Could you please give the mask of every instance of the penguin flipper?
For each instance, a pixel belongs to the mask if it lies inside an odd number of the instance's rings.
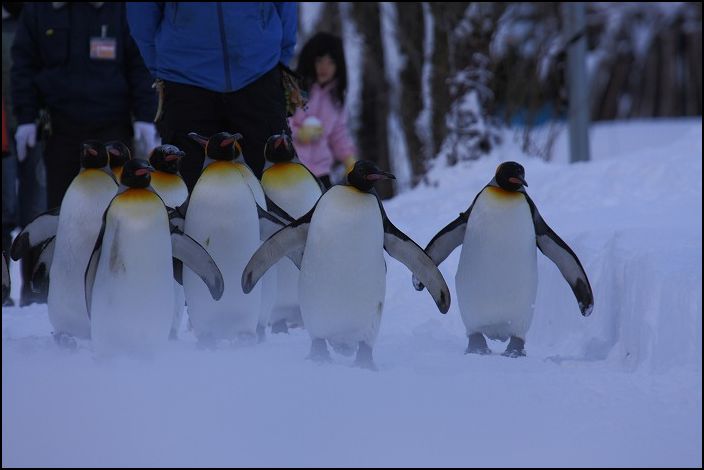
[[[183,263],[181,260],[172,257],[172,262],[173,274],[174,278],[179,285],[183,286]]]
[[[84,277],[84,287],[87,311],[89,319],[91,318],[92,292],[99,263],[103,239],[105,231],[106,222],[106,218],[109,208],[112,203],[112,200],[103,214],[101,229],[99,233],[86,269]]]
[[[449,289],[442,275],[433,261],[414,241],[396,227],[385,216],[384,225],[384,249],[393,257],[405,265],[427,288],[442,313],[446,313],[450,305],[450,294]]]
[[[39,245],[48,239],[56,235],[58,227],[59,215],[60,206],[36,216],[29,224],[27,224],[13,242],[10,251],[11,258],[16,261],[27,255],[30,248],[34,247]]]
[[[32,290],[42,292],[48,292],[49,272],[53,258],[56,237],[52,237],[44,243],[40,254],[33,268],[31,279],[31,286]]]
[[[257,208],[259,220],[260,234],[260,239],[263,241],[269,238],[278,231],[283,228],[286,224],[265,210],[257,204]]]
[[[590,316],[594,303],[593,293],[585,271],[577,256],[569,246],[549,227],[540,214],[536,206],[528,195],[524,193],[531,210],[535,231],[537,245],[541,252],[554,263],[570,286],[575,296],[583,316]]]
[[[167,208],[168,216],[170,225],[174,226],[183,232],[185,222],[185,218],[190,198],[190,194],[185,202],[181,205],[174,208]]]
[[[96,243],[96,245],[87,266],[84,279],[86,305],[89,319],[91,318],[92,294],[100,258],[102,239],[102,230],[99,239],[100,244]]]
[[[215,262],[207,251],[199,243],[189,236],[177,229],[172,229],[171,235],[172,251],[172,256],[181,261],[201,278],[208,288],[214,300],[219,300],[222,296],[224,289],[224,281],[220,270]]]
[[[273,201],[269,197],[265,195],[265,199],[267,204],[267,208],[269,213],[277,217],[286,224],[288,224],[295,221],[295,219]]]
[[[8,264],[7,254],[3,250],[2,255],[2,303],[4,304],[5,300],[10,296],[11,287],[10,283],[11,283]]]
[[[310,211],[299,219],[281,229],[264,241],[254,254],[244,269],[241,282],[244,293],[249,293],[266,271],[284,256],[288,256],[296,265],[300,269],[303,250],[307,239],[308,230],[315,206]]]
[[[465,234],[471,206],[468,211],[461,213],[458,218],[451,222],[437,233],[431,240],[424,251],[432,260],[437,267],[463,242]],[[414,274],[413,276],[413,284],[416,290],[421,290],[425,287]]]

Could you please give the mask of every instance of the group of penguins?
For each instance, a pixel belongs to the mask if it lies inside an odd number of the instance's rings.
[[[48,288],[48,314],[58,344],[75,349],[76,338],[91,339],[96,354],[151,352],[177,334],[186,304],[189,324],[200,345],[213,348],[218,340],[263,339],[268,325],[274,334],[302,325],[312,337],[309,358],[322,362],[331,360],[328,344],[338,353],[356,356],[354,365],[375,370],[372,352],[380,325],[385,299],[386,267],[383,250],[411,270],[414,288],[427,289],[442,314],[448,312],[451,292],[437,266],[459,245],[463,246],[455,279],[459,307],[468,337],[467,353],[490,354],[485,338],[509,342],[503,354],[510,357],[525,356],[525,338],[532,319],[537,288],[536,246],[557,265],[572,289],[584,317],[592,313],[593,293],[585,272],[575,253],[550,229],[527,194],[524,167],[512,161],[500,164],[490,182],[477,194],[468,209],[434,236],[424,250],[391,223],[374,188],[376,181],[395,178],[369,161],[357,161],[345,182],[327,190],[299,160],[290,137],[284,132],[269,137],[265,147],[266,166],[260,181],[244,161],[238,135],[222,131],[208,138],[191,132],[189,136],[204,147],[205,159],[201,174],[190,194],[179,174],[179,161],[186,154],[172,144],[155,147],[148,161],[130,157],[130,149],[121,142],[86,141],[81,148],[81,170],[69,187],[59,207],[40,215],[24,228],[11,246],[11,259],[22,259],[35,247],[42,249],[33,271],[33,288]],[[3,299],[10,293],[7,260],[3,252]]]

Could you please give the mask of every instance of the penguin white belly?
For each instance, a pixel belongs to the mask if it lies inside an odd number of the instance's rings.
[[[262,186],[266,194],[270,199],[294,218],[297,219],[304,215],[315,205],[322,193],[320,187],[310,172],[300,164],[294,163],[278,163],[266,170],[262,178]]]
[[[151,174],[151,185],[154,190],[162,199],[165,205],[172,208],[179,206],[185,202],[188,196],[188,190],[186,185],[182,178],[176,174],[172,174],[160,171],[157,171]]]
[[[299,163],[277,163],[265,171],[262,180],[262,186],[267,196],[276,204],[294,218],[297,219],[306,214],[315,204],[322,194],[320,187],[310,172]],[[271,316],[272,323],[282,320],[296,322],[300,321],[299,280],[299,271],[289,258],[283,258],[277,265],[277,292],[276,299]]]
[[[376,197],[347,186],[335,186],[321,198],[310,223],[299,279],[301,310],[304,323],[312,338],[325,338],[331,341],[345,343],[364,341],[373,346],[377,334],[384,302],[386,277],[383,250],[383,225],[378,203]]]
[[[172,322],[174,296],[171,241],[167,212],[161,200],[148,190],[131,188],[115,198],[108,212],[99,263],[96,272],[92,297],[92,338],[96,351],[100,353],[121,352],[149,352],[167,340]]]
[[[468,333],[481,332],[490,338],[503,340],[513,335],[525,338],[532,319],[537,287],[536,239],[530,209],[523,195],[489,187],[485,189],[474,204],[467,226],[456,276],[456,289],[459,307]]]
[[[262,277],[260,293],[261,297],[260,310],[258,321],[258,325],[264,328],[268,325],[273,307],[275,303],[275,295],[271,293],[277,292],[278,284],[278,266],[274,266]],[[259,180],[248,166],[240,162],[233,162],[236,168],[249,187],[256,202],[262,208],[267,209],[265,194],[261,184]]]
[[[240,333],[255,334],[261,307],[261,286],[257,286],[248,294],[244,294],[241,287],[241,278],[244,267],[260,244],[259,221],[253,193],[233,163],[217,162],[208,166],[201,176],[192,193],[184,225],[184,232],[200,243],[209,253],[221,271],[224,282],[224,293],[219,301],[213,300],[207,288],[196,274],[184,267],[183,278],[189,317],[197,337],[210,337],[214,339],[233,339]]]
[[[83,171],[73,180],[62,201],[55,243],[55,249],[50,271],[50,282],[48,296],[48,314],[55,333],[64,333],[81,338],[90,338],[90,323],[85,300],[85,272],[102,225],[102,217],[108,205],[117,192],[117,186],[109,175],[99,170],[89,169]]]
[[[172,174],[160,171],[152,172],[151,179],[151,186],[162,199],[165,205],[172,208],[178,207],[185,202],[188,196],[188,192],[186,184],[180,176],[176,174]],[[172,326],[172,336],[176,336],[180,327],[185,303],[185,295],[183,287],[174,280],[174,310]]]

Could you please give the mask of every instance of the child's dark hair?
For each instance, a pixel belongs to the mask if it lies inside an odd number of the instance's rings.
[[[311,87],[317,78],[315,66],[315,62],[317,58],[329,55],[336,65],[336,71],[335,76],[337,83],[333,91],[333,95],[338,105],[343,106],[345,98],[347,83],[347,79],[346,64],[343,49],[342,41],[338,36],[323,32],[319,32],[306,42],[300,53],[296,71],[303,77],[305,89],[310,92]]]

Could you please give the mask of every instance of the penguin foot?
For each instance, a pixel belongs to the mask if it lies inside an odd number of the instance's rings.
[[[515,336],[511,336],[509,343],[506,349],[502,354],[502,356],[514,358],[526,356],[526,352],[524,348],[525,342],[524,340],[520,338]]]
[[[256,329],[257,338],[257,342],[259,343],[263,343],[266,339],[266,327],[263,325],[258,325]]]
[[[468,336],[468,345],[465,354],[471,354],[490,355],[492,352],[488,347],[485,339],[482,333],[474,333]]]
[[[76,340],[73,336],[66,333],[60,332],[62,333],[53,333],[53,338],[56,343],[59,347],[67,350],[74,351],[77,349],[78,345]]]
[[[15,305],[14,301],[11,297],[7,297],[5,301],[2,304],[3,307],[14,307]]]
[[[374,363],[372,355],[372,347],[360,340],[355,361],[353,365],[356,367],[364,368],[369,370],[378,371],[378,369]]]
[[[311,349],[309,354],[306,358],[318,363],[331,362],[331,357],[327,347],[326,339],[317,338],[312,340],[311,345]]]
[[[288,328],[287,323],[285,319],[284,319],[274,322],[271,326],[271,333],[273,334],[284,333],[288,334]]]

